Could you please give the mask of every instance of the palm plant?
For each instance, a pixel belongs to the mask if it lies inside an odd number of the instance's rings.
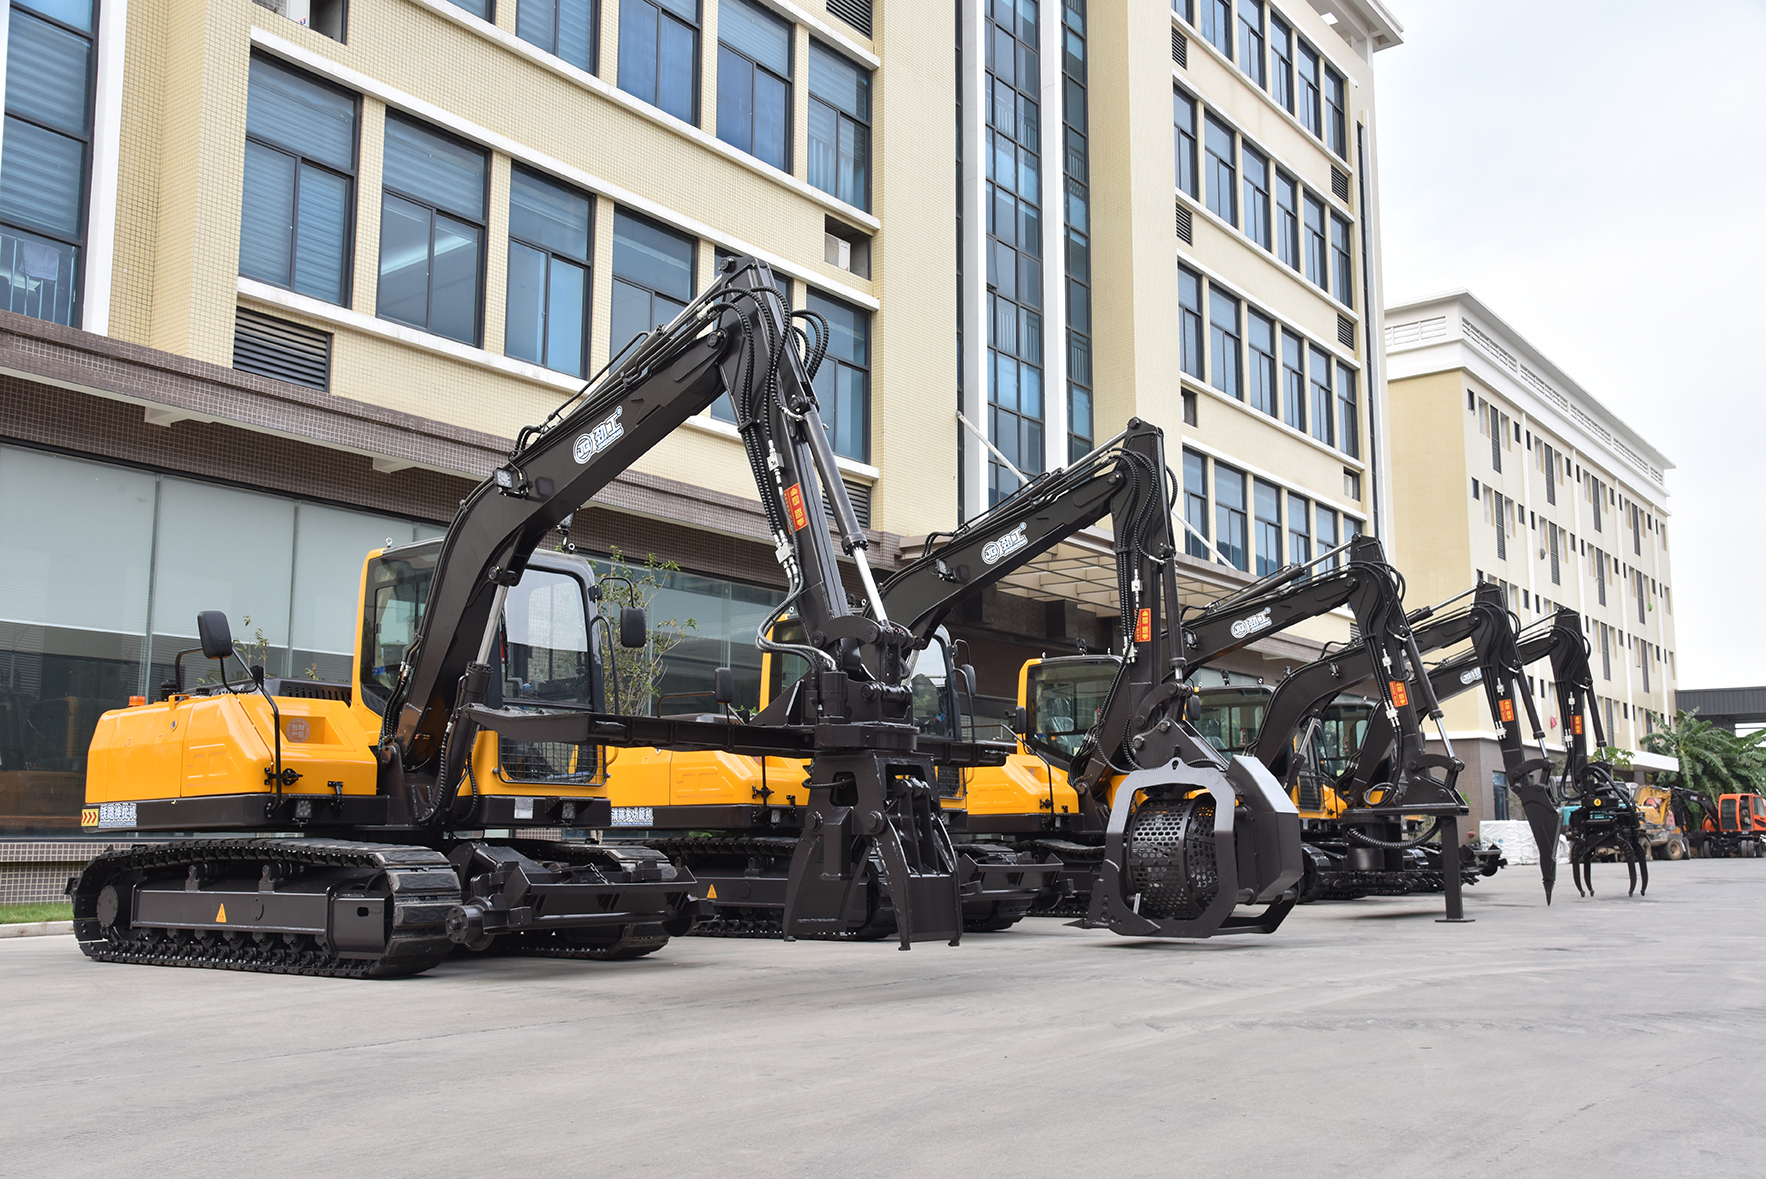
[[[1724,793],[1760,792],[1766,785],[1766,729],[1742,738],[1698,718],[1693,712],[1679,711],[1671,724],[1642,738],[1643,747],[1653,752],[1679,759],[1679,773],[1660,775],[1657,783],[1692,790],[1714,802]]]

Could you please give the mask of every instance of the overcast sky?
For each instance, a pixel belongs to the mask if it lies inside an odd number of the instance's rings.
[[[1766,217],[1766,0],[1709,0],[1696,6],[1603,0],[1387,0],[1404,29],[1404,44],[1375,55],[1386,304],[1465,287],[1670,459],[1670,563],[1679,684],[1685,688],[1766,685],[1766,548],[1762,535],[1762,449],[1766,444]]]

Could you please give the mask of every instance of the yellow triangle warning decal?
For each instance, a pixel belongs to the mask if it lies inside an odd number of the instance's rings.
[[[226,923],[227,919],[225,911],[224,903],[219,906],[215,921],[218,923]]]
[[[716,899],[717,895],[715,885],[708,886],[707,899]]]

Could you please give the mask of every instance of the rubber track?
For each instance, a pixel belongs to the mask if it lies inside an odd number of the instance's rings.
[[[442,928],[446,913],[461,902],[458,878],[445,857],[431,849],[406,845],[306,839],[197,840],[104,852],[87,865],[74,888],[75,913],[94,914],[100,890],[118,875],[139,871],[161,878],[196,864],[212,864],[235,869],[244,864],[287,863],[323,868],[360,868],[367,880],[384,876],[393,908],[390,940],[379,958],[341,958],[321,949],[288,947],[277,937],[262,946],[249,935],[233,940],[218,936],[205,943],[186,937],[170,943],[134,930],[106,935],[94,915],[75,919],[75,931],[83,951],[94,960],[161,966],[193,967],[345,978],[398,978],[420,974],[443,961],[454,947]]]

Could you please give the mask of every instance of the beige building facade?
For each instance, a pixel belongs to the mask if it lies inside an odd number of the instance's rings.
[[[1523,627],[1545,618],[1562,605],[1582,614],[1598,703],[1609,742],[1632,751],[1673,712],[1676,666],[1666,457],[1469,292],[1463,291],[1387,308],[1386,336],[1396,499],[1396,554],[1412,606],[1441,601],[1485,580],[1499,583]],[[1506,792],[1491,790],[1503,768],[1488,707],[1480,693],[1466,693],[1447,705],[1447,731],[1470,768],[1462,782],[1479,818],[1505,818]],[[1562,729],[1549,665],[1529,667],[1529,682],[1552,748],[1560,750]]]
[[[1377,0],[1162,4],[1105,0],[961,0],[940,10],[889,0],[19,0],[0,7],[6,114],[0,154],[0,835],[73,831],[90,731],[101,711],[157,690],[201,609],[220,608],[259,642],[270,673],[344,678],[352,655],[355,571],[368,548],[437,534],[523,426],[541,420],[633,338],[706,288],[723,253],[755,253],[834,331],[818,389],[847,481],[885,572],[920,544],[1143,417],[1167,429],[1188,523],[1185,592],[1202,600],[1393,521],[1381,339],[1372,55],[1400,34]],[[597,558],[618,551],[678,563],[653,613],[684,621],[664,692],[692,695],[727,665],[749,696],[759,687],[752,629],[778,599],[778,573],[734,429],[720,406],[690,423],[578,513],[574,539]],[[1115,607],[1093,586],[1108,540],[1089,534],[968,608],[953,625],[973,646],[984,695],[1003,708],[1022,657],[1111,645]],[[1348,634],[1345,616],[1267,641],[1232,667],[1272,678]]]

